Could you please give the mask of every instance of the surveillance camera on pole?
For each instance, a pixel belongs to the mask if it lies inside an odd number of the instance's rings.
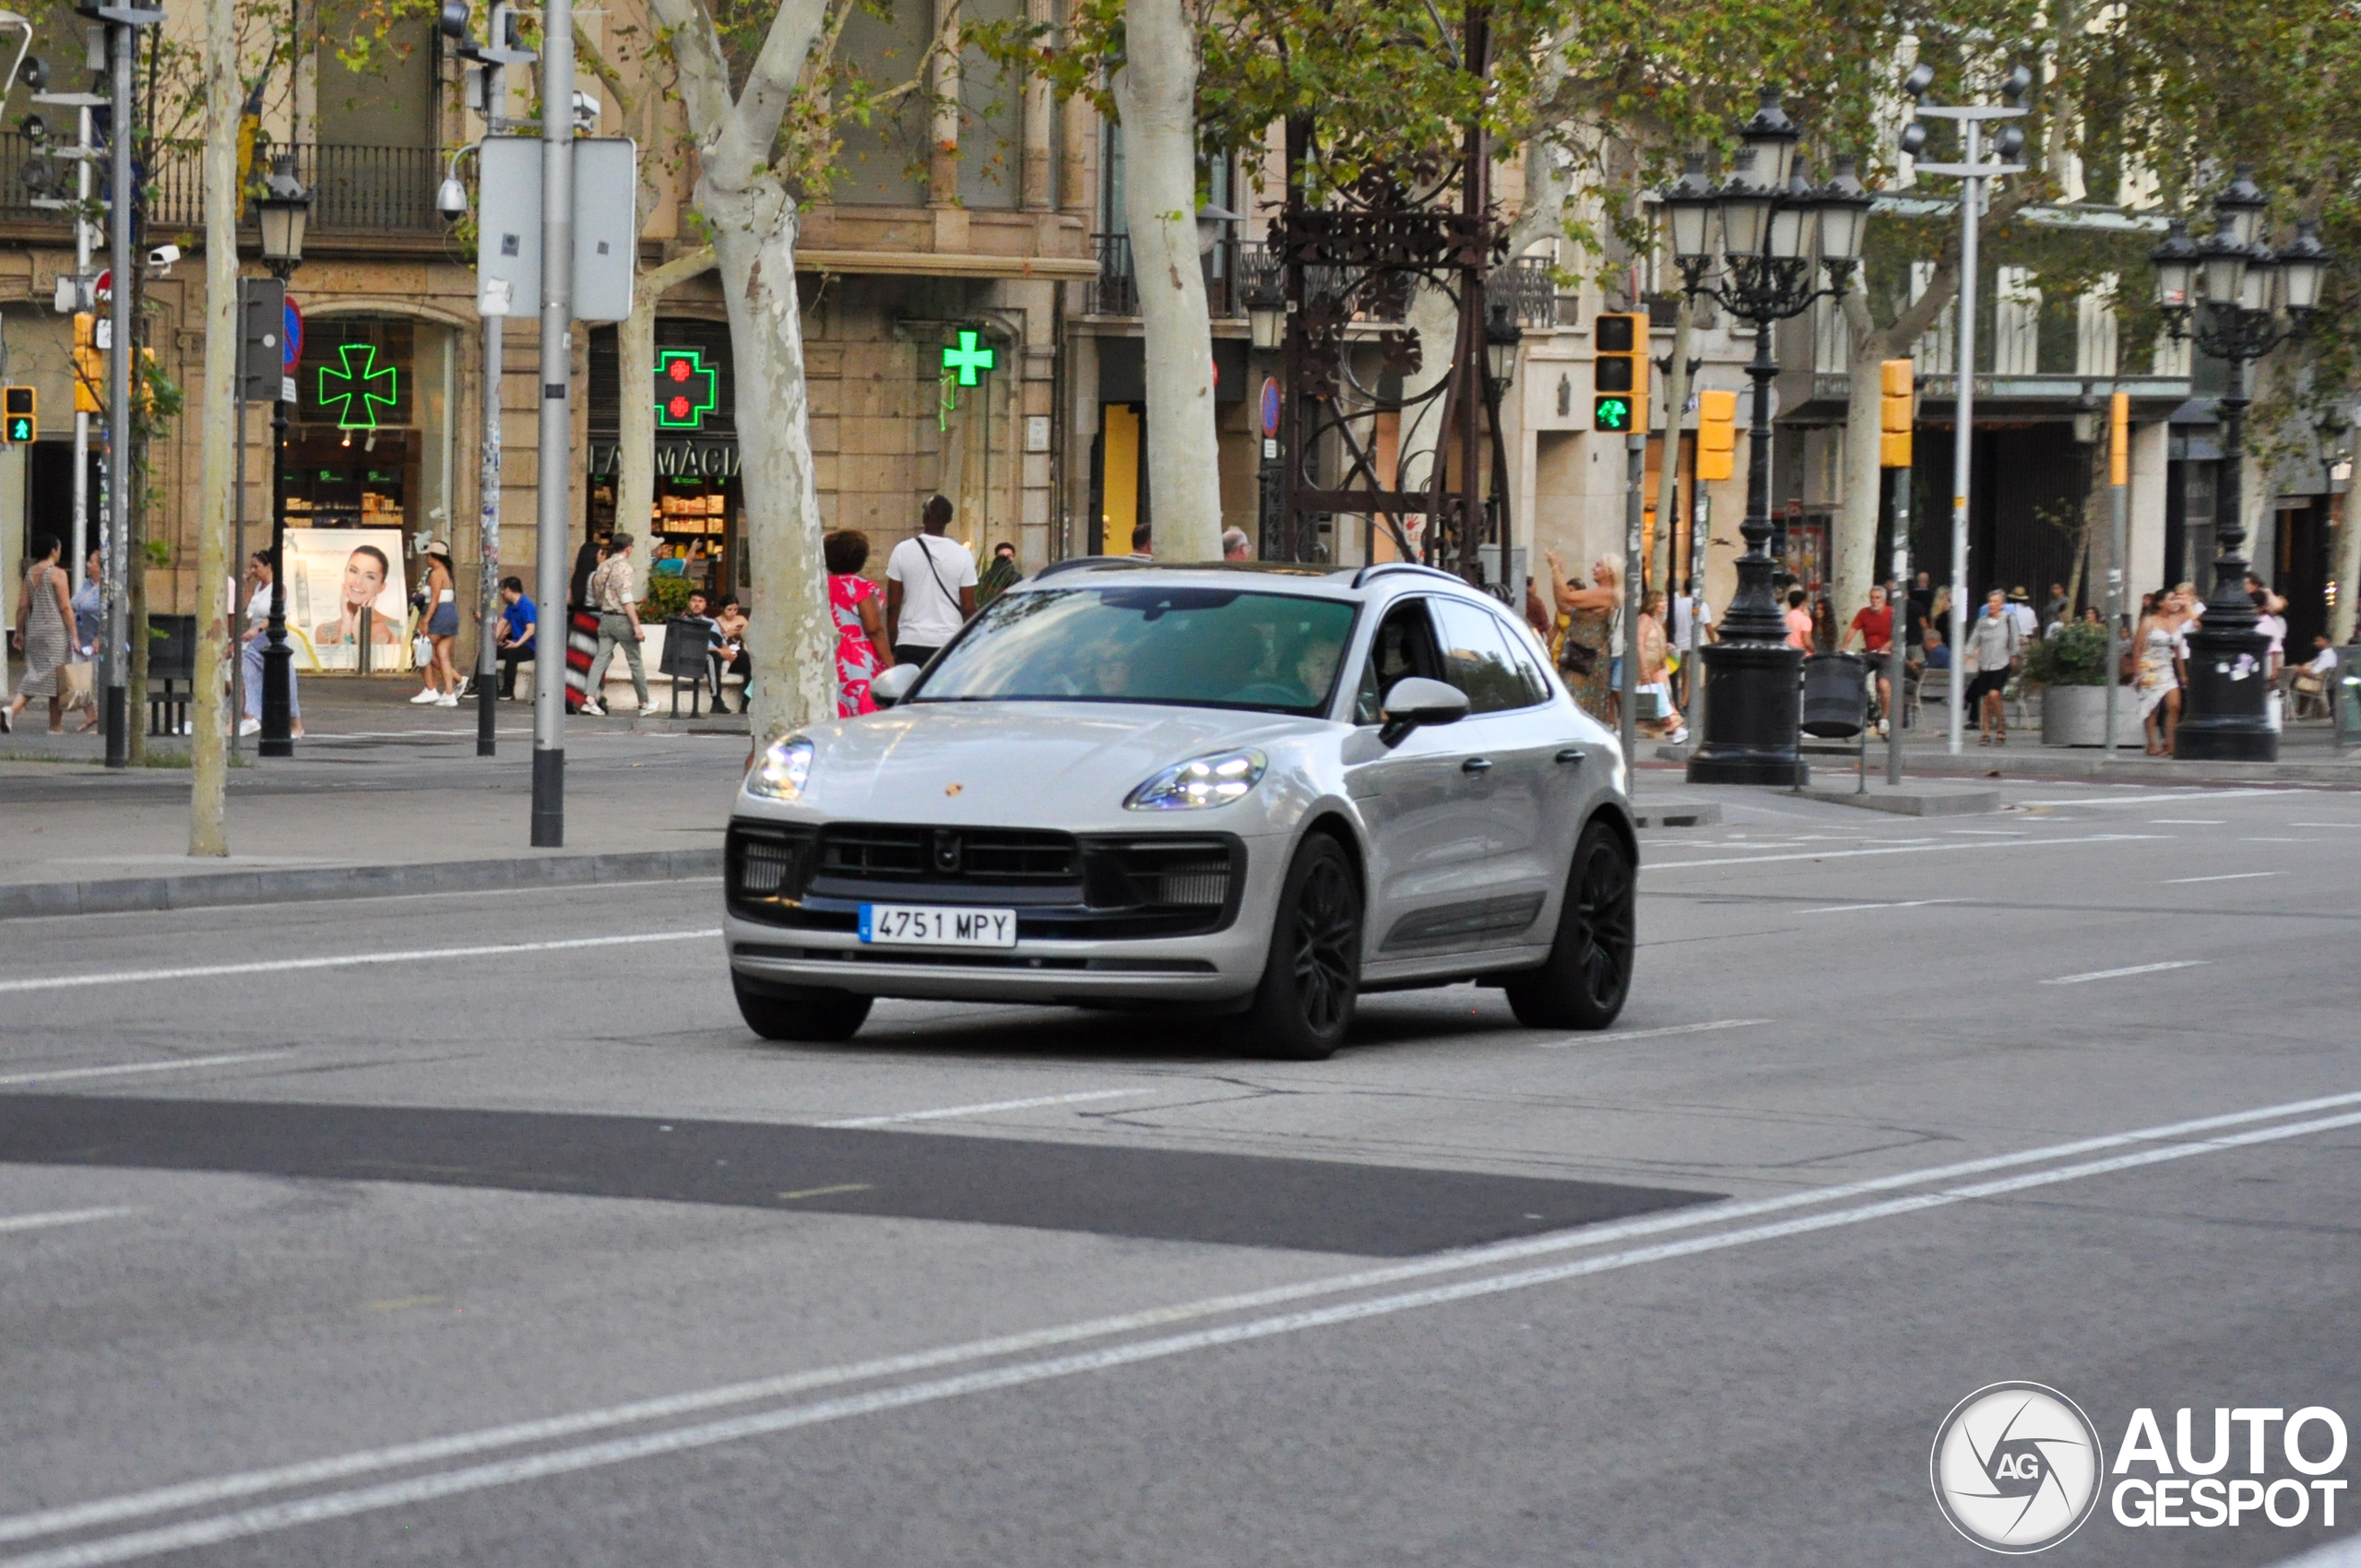
[[[1930,106],[1924,100],[1935,78],[1932,67],[1921,63],[1905,77],[1902,89],[1913,100],[1916,116],[1898,137],[1901,149],[1916,159],[1928,138],[1923,118],[1948,119],[1960,125],[1963,157],[1956,162],[1916,161],[1916,173],[1961,178],[1965,183],[1960,206],[1962,225],[1952,543],[1952,597],[1949,636],[1955,661],[1962,657],[1969,597],[1967,503],[1972,447],[1978,225],[1986,180],[2023,172],[2023,131],[2013,125],[2001,127],[1993,139],[1991,161],[1983,160],[1980,140],[1984,124],[2023,117],[2035,77],[2020,64],[1999,84],[2004,105]],[[1948,750],[1956,754],[1963,747],[1964,709],[1960,674],[1955,668],[1950,690]]]

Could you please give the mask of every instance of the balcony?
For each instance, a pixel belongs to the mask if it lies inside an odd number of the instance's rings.
[[[433,148],[301,144],[294,148],[296,177],[315,193],[310,229],[318,235],[360,234],[441,239],[446,227],[434,210],[433,199],[442,160]],[[155,166],[145,173],[149,196],[145,219],[149,229],[161,232],[200,232],[204,226],[202,147],[195,143],[168,143]],[[45,160],[19,132],[0,132],[0,224],[56,226],[62,239],[71,232],[64,212],[34,207],[26,174]],[[70,196],[76,181],[72,161],[48,160],[58,194]]]

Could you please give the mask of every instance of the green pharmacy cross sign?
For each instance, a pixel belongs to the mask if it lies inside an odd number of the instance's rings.
[[[376,346],[367,343],[346,343],[338,345],[342,369],[325,365],[320,369],[318,401],[323,409],[338,406],[338,428],[374,430],[380,425],[374,405],[381,404],[390,415],[397,399],[397,372],[393,366],[375,366]],[[342,386],[331,389],[331,380],[342,383]]]
[[[655,370],[654,406],[659,429],[700,430],[706,415],[718,409],[718,372],[703,363],[701,350],[661,350]]]
[[[942,362],[946,379],[955,373],[957,386],[973,386],[979,385],[979,372],[991,372],[996,365],[996,351],[989,346],[979,346],[979,333],[972,329],[959,329],[956,346],[946,346],[942,351]]]

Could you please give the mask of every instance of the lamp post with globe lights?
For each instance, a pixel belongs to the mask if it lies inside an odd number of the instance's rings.
[[[2257,611],[2246,588],[2245,527],[2242,507],[2243,424],[2251,399],[2248,383],[2250,363],[2308,332],[2325,273],[2333,261],[2308,220],[2298,223],[2295,239],[2275,252],[2261,240],[2267,199],[2243,166],[2213,201],[2214,231],[2201,244],[2189,239],[2185,220],[2172,220],[2165,241],[2152,253],[2158,304],[2175,339],[2193,339],[2200,350],[2226,362],[2226,386],[2217,403],[2221,426],[2222,469],[2217,489],[2215,530],[2218,553],[2200,629],[2189,637],[2189,681],[2175,748],[2177,757],[2201,760],[2275,761],[2279,738],[2267,720],[2267,639],[2256,629]]]
[[[1798,749],[1800,651],[1791,647],[1771,588],[1774,564],[1764,548],[1773,531],[1769,510],[1770,385],[1779,371],[1771,342],[1774,325],[1801,314],[1822,297],[1841,297],[1858,261],[1871,198],[1846,159],[1828,184],[1813,186],[1794,160],[1801,131],[1781,107],[1777,89],[1765,89],[1757,113],[1740,128],[1741,144],[1727,179],[1712,185],[1698,156],[1661,196],[1685,294],[1708,299],[1755,327],[1746,511],[1741,531],[1748,549],[1738,564],[1738,587],[1717,643],[1702,649],[1706,696],[1703,733],[1686,771],[1691,782],[1798,785],[1809,776]]]
[[[292,758],[292,651],[287,641],[286,616],[287,589],[284,547],[287,508],[285,450],[289,422],[287,400],[283,396],[273,404],[271,571],[272,588],[264,653],[259,754],[265,757]],[[255,202],[263,260],[283,286],[300,265],[313,195],[295,179],[292,153],[277,154],[262,196]]]

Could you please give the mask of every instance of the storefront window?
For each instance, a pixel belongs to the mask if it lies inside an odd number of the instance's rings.
[[[425,526],[419,516],[426,444],[415,417],[417,357],[413,323],[401,318],[332,317],[307,322],[297,380],[298,397],[287,448],[288,511],[291,527],[413,529]]]

